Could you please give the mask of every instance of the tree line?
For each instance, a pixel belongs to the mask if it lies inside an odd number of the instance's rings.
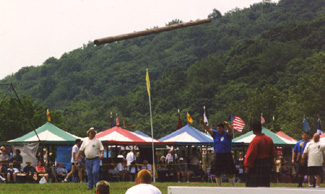
[[[248,8],[232,10],[222,16],[215,8],[209,17],[213,19],[212,23],[113,43],[102,46],[96,46],[90,42],[82,47],[66,53],[58,59],[51,57],[38,67],[24,67],[14,74],[3,79],[0,83],[13,83],[19,94],[23,94],[24,102],[35,125],[39,126],[46,122],[46,109],[49,108],[54,116],[53,123],[66,130],[80,136],[84,136],[87,129],[92,125],[100,131],[110,128],[109,113],[118,114],[120,122],[136,126],[128,130],[138,130],[150,134],[149,107],[145,81],[145,68],[149,69],[151,85],[153,121],[156,139],[175,131],[178,119],[177,109],[180,109],[182,122],[186,125],[186,115],[188,111],[194,120],[193,126],[203,131],[198,122],[202,115],[204,106],[206,106],[209,122],[213,126],[224,120],[230,121],[230,113],[239,116],[246,122],[245,133],[249,130],[249,120],[259,118],[262,112],[266,121],[265,126],[275,132],[281,130],[299,140],[302,127],[302,120],[305,116],[312,129],[316,131],[317,113],[321,118],[325,116],[324,106],[325,82],[324,78],[325,68],[324,64],[325,56],[324,45],[325,30],[324,3],[320,0],[281,0],[278,4],[270,3],[257,3]],[[0,139],[5,140],[17,137],[31,130],[24,117],[19,112],[15,98],[9,98],[0,107]],[[9,129],[15,129],[15,133],[5,133]],[[176,19],[166,25],[182,21]]]

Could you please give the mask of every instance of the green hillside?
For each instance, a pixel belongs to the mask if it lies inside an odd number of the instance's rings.
[[[61,59],[49,58],[39,67],[24,67],[14,74],[3,79],[0,83],[13,83],[18,93],[27,96],[24,101],[29,107],[29,114],[37,127],[46,121],[45,109],[49,107],[53,115],[53,123],[77,135],[83,135],[91,125],[102,131],[110,127],[109,117],[110,112],[117,113],[121,124],[124,119],[126,125],[137,125],[129,130],[139,130],[150,135],[149,107],[145,79],[145,69],[149,68],[151,84],[153,119],[155,138],[159,138],[175,130],[178,121],[177,108],[181,111],[183,125],[186,125],[186,112],[189,112],[194,120],[193,126],[199,129],[203,129],[198,122],[202,115],[204,104],[207,108],[209,121],[212,126],[223,120],[230,120],[230,113],[241,117],[246,123],[245,131],[249,130],[248,124],[251,116],[258,119],[262,112],[266,120],[265,126],[274,131],[281,130],[298,139],[302,128],[302,120],[305,116],[314,133],[318,114],[325,119],[325,0],[281,0],[278,4],[270,3],[260,3],[243,10],[233,10],[221,16],[216,7],[208,17],[213,18],[211,23],[113,43],[102,46],[96,46],[90,42],[82,47],[62,55]],[[4,102],[0,110],[0,139],[5,140],[16,137],[31,129],[26,119],[19,112],[18,104],[13,98]],[[14,128],[16,133],[10,134],[4,133],[9,128]]]

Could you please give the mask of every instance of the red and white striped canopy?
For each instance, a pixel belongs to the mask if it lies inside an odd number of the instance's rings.
[[[144,137],[135,133],[122,128],[117,126],[114,126],[114,127],[98,133],[97,135],[96,133],[96,138],[97,138],[101,141],[108,141],[109,144],[151,144],[152,142],[152,138]],[[159,143],[159,141],[154,139],[153,138],[154,143]]]
[[[276,135],[277,135],[283,140],[288,143],[297,143],[297,140],[289,136],[283,132],[281,131],[277,132]]]

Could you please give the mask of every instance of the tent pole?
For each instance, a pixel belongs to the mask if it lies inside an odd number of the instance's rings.
[[[12,89],[14,91],[15,95],[18,100],[19,103],[22,108],[24,114],[27,118],[30,124],[33,129],[33,130],[37,137],[39,142],[41,143],[41,141],[38,135],[35,130],[35,128],[31,120],[27,114],[25,109],[15,89],[14,88],[12,83],[8,84],[4,83],[0,83],[0,85],[9,85]],[[9,91],[9,88],[8,89]]]

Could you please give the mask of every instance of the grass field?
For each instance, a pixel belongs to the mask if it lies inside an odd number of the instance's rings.
[[[11,194],[34,194],[38,193],[47,194],[87,194],[94,193],[96,190],[87,190],[87,183],[59,183],[37,184],[5,184],[1,183],[0,186],[0,193]],[[216,183],[204,183],[200,182],[192,183],[184,183],[168,182],[163,183],[153,183],[161,190],[163,194],[167,194],[167,187],[170,186],[216,186]],[[111,182],[111,194],[125,194],[126,190],[136,184],[133,182]],[[297,184],[284,184],[271,184],[271,187],[297,187]],[[237,183],[236,186],[239,187],[243,187],[246,185],[243,183]],[[230,187],[230,183],[223,183],[223,186]],[[325,187],[324,183],[321,187]]]

